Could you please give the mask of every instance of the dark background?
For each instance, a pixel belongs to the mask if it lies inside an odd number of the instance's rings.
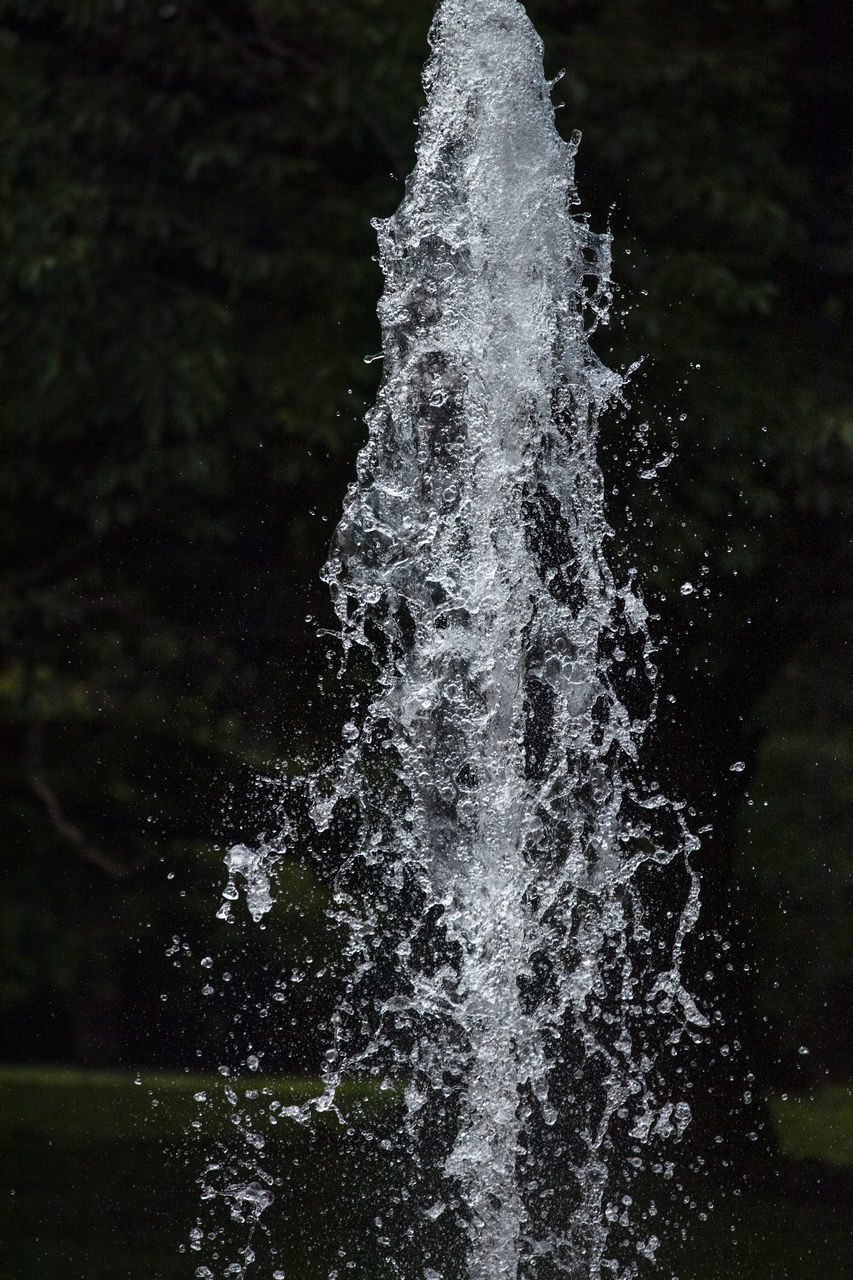
[[[327,1001],[324,877],[294,849],[265,929],[217,920],[227,844],[275,831],[280,777],[323,752],[335,731],[334,699],[318,699],[330,613],[319,575],[380,371],[375,305],[381,286],[370,219],[393,211],[410,168],[431,4],[426,0],[133,0],[0,0],[0,267],[3,567],[0,606],[0,727],[3,737],[2,999],[6,1061],[204,1070],[260,1049],[269,1072],[316,1072]],[[853,862],[851,858],[853,385],[850,356],[853,249],[853,24],[848,5],[788,0],[532,0],[527,7],[543,37],[561,128],[583,130],[577,182],[594,227],[612,226],[618,304],[598,351],[621,368],[642,356],[628,420],[605,423],[601,445],[620,572],[637,568],[660,645],[661,715],[651,748],[666,787],[686,799],[704,836],[702,930],[691,955],[692,984],[717,1016],[709,1089],[755,1074],[759,1090],[846,1080],[853,1062]],[[306,977],[276,1002],[276,979],[296,968]]]

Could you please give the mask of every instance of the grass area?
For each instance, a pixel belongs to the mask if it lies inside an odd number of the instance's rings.
[[[255,1093],[278,1101],[283,1106],[298,1105],[323,1092],[318,1079],[288,1079],[251,1075],[227,1080],[218,1075],[87,1071],[56,1067],[0,1067],[0,1134],[28,1134],[76,1141],[88,1138],[94,1141],[178,1138],[201,1113],[205,1129],[214,1131],[228,1122],[229,1107],[224,1090],[230,1086],[241,1100]],[[810,1093],[772,1094],[767,1100],[783,1156],[793,1160],[814,1159],[838,1168],[853,1167],[853,1085],[835,1084]],[[386,1107],[396,1094],[374,1086],[361,1084],[344,1086],[338,1097],[343,1106]],[[208,1104],[200,1114],[196,1094],[205,1093]]]
[[[384,1168],[351,1164],[334,1125],[306,1128],[292,1124],[269,1128],[272,1103],[298,1104],[321,1092],[318,1080],[152,1073],[90,1072],[43,1067],[0,1068],[0,1180],[11,1192],[7,1213],[0,1221],[2,1276],[23,1280],[189,1280],[198,1257],[182,1250],[201,1207],[198,1176],[209,1152],[227,1151],[235,1107],[257,1119],[268,1140],[263,1163],[280,1176],[273,1205],[266,1215],[279,1264],[291,1280],[324,1280],[335,1266],[340,1242],[373,1240],[374,1219],[386,1193]],[[768,1100],[787,1168],[797,1170],[795,1160],[819,1160],[823,1171],[815,1174],[806,1165],[775,1189],[772,1178],[743,1191],[721,1188],[704,1215],[678,1191],[663,1211],[669,1241],[659,1259],[659,1276],[696,1280],[845,1280],[853,1274],[849,1225],[844,1207],[853,1159],[853,1089],[835,1085],[811,1094],[775,1095]],[[343,1091],[344,1107],[360,1113],[356,1121],[383,1113],[392,1125],[394,1092],[351,1086]],[[241,1226],[226,1223],[224,1239],[235,1248],[242,1242]],[[356,1274],[376,1277],[382,1270],[367,1265]]]
[[[789,1159],[802,1160],[817,1160],[838,1168],[853,1167],[853,1085],[836,1084],[825,1086],[815,1092],[790,1094],[776,1093],[768,1099],[771,1113],[782,1153]]]
[[[200,1174],[211,1159],[236,1168],[225,1179],[253,1177],[250,1164],[259,1154],[246,1137],[255,1130],[267,1139],[261,1162],[276,1182],[275,1202],[264,1216],[292,1280],[324,1280],[333,1266],[336,1249],[347,1231],[370,1239],[367,1191],[375,1180],[347,1159],[340,1127],[331,1115],[308,1127],[280,1117],[282,1107],[301,1103],[322,1091],[318,1080],[157,1073],[93,1072],[43,1067],[0,1067],[0,1179],[6,1198],[0,1218],[0,1278],[20,1280],[189,1280],[199,1259],[186,1251],[190,1228],[202,1211],[209,1226],[223,1218],[226,1248],[244,1245],[247,1229],[229,1221],[227,1206],[220,1196],[202,1210]],[[393,1105],[399,1091],[350,1085],[341,1089],[340,1110],[354,1123],[394,1124]],[[332,1228],[325,1220],[328,1205],[336,1205]]]
[[[178,1138],[200,1113],[195,1094],[204,1092],[213,1103],[204,1110],[206,1127],[227,1123],[224,1090],[229,1083],[239,1096],[249,1090],[270,1089],[286,1105],[301,1103],[322,1091],[318,1081],[271,1081],[263,1078],[229,1081],[220,1076],[87,1071],[48,1067],[0,1067],[0,1133],[48,1137],[58,1141],[152,1140]]]
[[[252,1075],[227,1079],[217,1075],[89,1071],[55,1067],[0,1067],[0,1134],[50,1137],[58,1141],[158,1140],[179,1138],[199,1117],[206,1132],[215,1132],[230,1123],[231,1106],[226,1097],[226,1088],[231,1088],[240,1100],[264,1097],[285,1106],[300,1105],[322,1092],[322,1084],[317,1079],[286,1079]],[[344,1084],[337,1098],[343,1108],[359,1107],[359,1111],[385,1109],[397,1094],[374,1085]],[[206,1105],[201,1109],[196,1097],[204,1093]]]

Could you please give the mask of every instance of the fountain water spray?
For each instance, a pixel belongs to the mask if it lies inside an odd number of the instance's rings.
[[[655,676],[643,602],[607,565],[603,481],[596,454],[598,416],[621,399],[623,378],[600,363],[588,340],[610,307],[610,238],[592,233],[577,209],[571,144],[557,135],[538,35],[517,0],[443,0],[434,21],[416,163],[399,210],[377,226],[385,289],[380,308],[385,373],[326,571],[347,655],[368,657],[371,679],[354,702],[336,775],[313,779],[312,819],[318,831],[334,828],[349,849],[338,877],[333,915],[346,936],[346,991],[337,1013],[320,1110],[333,1110],[343,1080],[378,1081],[404,1089],[404,1117],[397,1138],[381,1137],[390,1190],[378,1230],[386,1245],[382,1274],[414,1280],[632,1277],[655,1255],[656,1233],[634,1212],[631,1187],[690,1116],[664,1067],[683,1038],[705,1023],[679,978],[682,947],[698,911],[689,835],[680,810],[648,777],[641,746],[655,712]],[[241,846],[228,867],[239,872],[253,886],[252,854]],[[269,900],[263,877],[252,889],[255,907]]]

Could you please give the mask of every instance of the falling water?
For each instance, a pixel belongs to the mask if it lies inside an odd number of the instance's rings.
[[[598,416],[621,399],[623,379],[595,356],[588,338],[608,314],[610,244],[578,212],[573,177],[574,149],[557,134],[538,36],[517,0],[443,0],[433,26],[416,165],[397,213],[377,225],[385,289],[379,309],[383,333],[384,377],[326,570],[348,660],[370,668],[365,694],[355,696],[336,775],[312,780],[312,819],[318,831],[333,829],[349,849],[337,881],[333,918],[346,934],[346,988],[336,1016],[321,1110],[333,1110],[343,1080],[377,1081],[403,1089],[405,1118],[396,1137],[382,1136],[389,1191],[377,1231],[386,1244],[382,1274],[412,1280],[631,1277],[656,1253],[653,1220],[640,1221],[630,1189],[688,1122],[689,1107],[673,1088],[672,1053],[704,1021],[679,980],[681,952],[698,907],[682,811],[649,778],[641,748],[655,712],[655,673],[643,602],[607,565],[603,482],[596,455]],[[256,915],[269,903],[262,862],[239,846],[228,865],[250,883]]]

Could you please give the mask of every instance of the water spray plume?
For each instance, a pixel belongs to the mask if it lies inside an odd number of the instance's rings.
[[[623,379],[594,354],[589,337],[607,318],[611,294],[609,236],[594,234],[578,207],[572,165],[578,141],[557,134],[538,36],[516,0],[444,0],[434,18],[415,168],[397,213],[376,224],[385,288],[380,307],[384,377],[324,575],[331,589],[347,657],[368,663],[369,689],[355,698],[335,776],[313,780],[313,822],[320,832],[338,823],[349,843],[335,891],[334,920],[345,936],[347,974],[319,1108],[332,1111],[345,1080],[387,1082],[404,1088],[404,1116],[396,1137],[381,1136],[388,1191],[383,1219],[384,1275],[407,1280],[513,1280],[516,1276],[622,1280],[637,1275],[658,1246],[654,1230],[637,1212],[631,1187],[689,1121],[690,1108],[671,1086],[671,1054],[705,1022],[679,977],[683,946],[697,916],[697,884],[688,859],[694,844],[678,804],[667,799],[648,772],[643,745],[656,711],[655,670],[643,599],[609,567],[603,479],[597,458],[598,418],[623,397]],[[247,878],[252,859],[242,847],[228,867]],[[252,899],[263,910],[265,878]]]

